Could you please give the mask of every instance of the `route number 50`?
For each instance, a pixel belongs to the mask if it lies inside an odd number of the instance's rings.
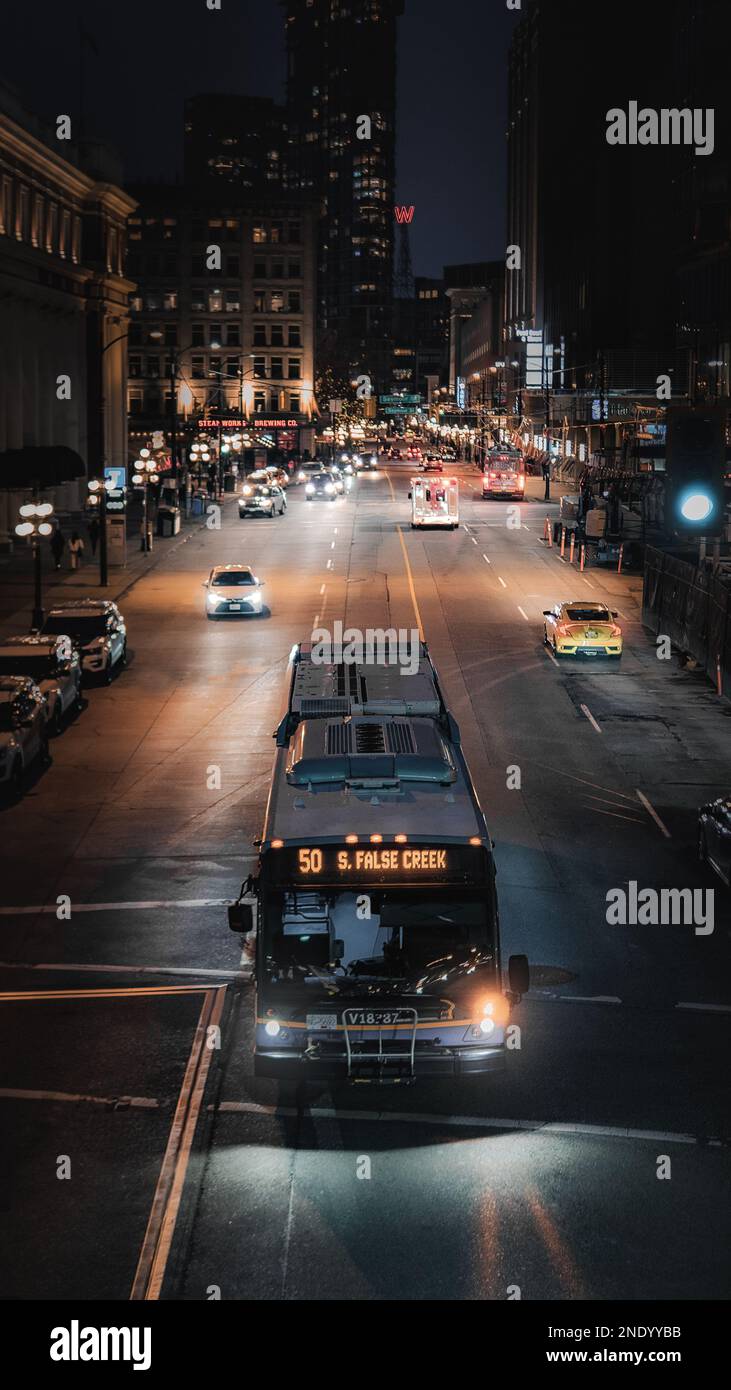
[[[317,849],[303,849],[299,849],[299,871],[303,874],[318,874],[322,871],[323,861],[323,855],[321,850]]]

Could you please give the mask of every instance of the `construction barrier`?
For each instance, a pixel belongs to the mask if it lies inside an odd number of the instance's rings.
[[[645,553],[642,618],[643,625],[655,635],[668,636],[675,647],[693,658],[715,684],[719,694],[731,698],[731,559],[715,574],[710,566],[698,567],[694,558],[648,546]]]

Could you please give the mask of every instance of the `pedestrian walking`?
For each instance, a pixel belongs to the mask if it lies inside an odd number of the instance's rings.
[[[77,532],[73,532],[71,538],[69,545],[70,564],[71,570],[77,570],[80,565],[84,550],[84,544]]]
[[[87,527],[91,548],[92,557],[95,557],[100,533],[100,523],[97,517],[93,516],[89,522]]]
[[[550,501],[550,463],[546,460],[544,460],[541,465],[543,480],[544,478],[544,501]]]
[[[53,557],[56,570],[60,570],[64,551],[66,544],[66,540],[60,526],[56,526],[50,541],[50,547]]]

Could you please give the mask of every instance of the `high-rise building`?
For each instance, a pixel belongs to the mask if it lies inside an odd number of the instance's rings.
[[[383,390],[390,380],[390,339],[393,297],[395,202],[395,130],[397,17],[404,12],[404,0],[282,0],[286,19],[288,148],[286,177],[290,188],[323,201],[318,256],[318,316],[320,361],[343,375],[369,374],[376,389]]]
[[[184,177],[187,186],[205,190],[218,190],[226,196],[244,197],[274,192],[281,182],[286,143],[285,110],[271,99],[229,94],[200,94],[186,100],[184,122]]]
[[[616,1],[598,43],[593,9],[581,0],[532,0],[512,38],[509,72],[507,269],[506,274],[506,352],[523,357],[527,389],[654,391],[659,372],[670,372],[676,392],[687,390],[688,375],[676,350],[675,311],[670,289],[679,233],[678,187],[687,152],[672,145],[648,145],[636,139],[617,145],[607,139],[610,111],[629,112],[632,106],[659,111],[684,105],[673,57],[675,0]]]

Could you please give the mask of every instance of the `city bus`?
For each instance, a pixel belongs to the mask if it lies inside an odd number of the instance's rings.
[[[522,499],[525,493],[525,458],[520,452],[507,448],[490,450],[486,456],[483,474],[483,485],[482,494],[485,499],[504,496]]]
[[[333,648],[324,662],[310,643],[292,649],[286,707],[276,734],[276,752],[256,871],[243,885],[238,901],[229,908],[229,926],[255,944],[256,1005],[254,1074],[291,1081],[411,1082],[418,1077],[488,1073],[504,1067],[510,1011],[529,987],[527,957],[512,956],[503,981],[493,846],[462,751],[458,726],[447,708],[427,646],[414,638],[414,659],[408,667],[392,663],[393,651],[377,641],[359,652]]]

